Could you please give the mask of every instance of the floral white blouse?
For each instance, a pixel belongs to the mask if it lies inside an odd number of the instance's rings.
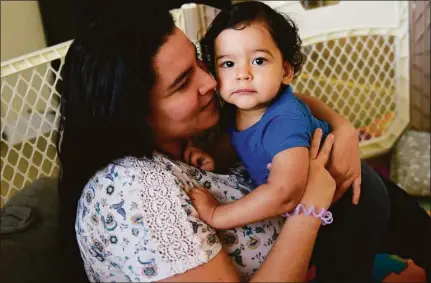
[[[95,174],[85,187],[78,203],[77,215],[75,227],[78,242],[88,277],[93,282],[148,282],[161,280],[186,271],[207,262],[217,254],[222,247],[226,250],[241,274],[243,280],[247,280],[262,263],[278,235],[284,220],[280,217],[239,228],[217,232],[200,220],[198,215],[186,193],[192,187],[201,186],[209,190],[220,202],[225,203],[238,199],[250,192],[253,187],[244,170],[233,170],[231,175],[220,175],[200,170],[178,161],[172,161],[163,155],[156,152],[152,159],[128,157],[118,160]]]

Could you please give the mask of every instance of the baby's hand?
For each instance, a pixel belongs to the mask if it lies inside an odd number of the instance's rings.
[[[216,209],[220,204],[207,190],[199,187],[194,187],[196,188],[191,189],[188,195],[192,201],[193,205],[199,214],[199,218],[203,221],[208,225],[214,227],[214,221],[215,217],[214,217]]]
[[[214,160],[211,156],[200,149],[194,146],[189,144],[184,151],[183,157],[184,161],[188,164],[206,171],[214,171],[215,169],[215,164]]]

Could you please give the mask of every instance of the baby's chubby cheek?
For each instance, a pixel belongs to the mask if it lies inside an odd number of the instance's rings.
[[[230,97],[229,92],[225,89],[220,87],[220,88],[217,89],[218,93],[219,93],[221,98],[226,101],[229,101]]]
[[[221,82],[219,82],[218,85],[217,90],[223,100],[229,101],[231,92],[230,89],[232,89],[232,87],[230,88],[227,86],[229,85]]]

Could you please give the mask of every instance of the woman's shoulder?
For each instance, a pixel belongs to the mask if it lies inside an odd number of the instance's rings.
[[[155,180],[158,177],[164,178],[168,175],[172,175],[167,164],[167,158],[164,157],[158,154],[156,154],[151,157],[143,157],[127,156],[114,160],[103,168],[94,174],[91,179],[92,181],[96,180],[105,179],[112,181],[116,179],[125,179],[129,178],[135,181],[141,182],[146,179],[146,176],[151,175]]]
[[[171,168],[170,161],[167,157],[159,154],[155,154],[151,157],[139,157],[127,156],[113,161],[97,172],[90,179],[84,189],[84,192],[90,190],[96,195],[94,196],[105,197],[109,196],[110,199],[119,199],[126,198],[130,199],[137,198],[143,199],[154,198],[165,199],[170,198],[171,200],[182,196],[183,191],[187,191],[188,188],[183,186],[183,182],[179,181],[176,172]]]
[[[139,175],[140,174],[145,175],[149,173],[159,172],[161,173],[165,173],[169,171],[166,165],[167,163],[167,158],[156,153],[151,157],[144,157],[126,156],[113,161],[109,166],[116,167],[120,170],[126,173],[132,172]]]

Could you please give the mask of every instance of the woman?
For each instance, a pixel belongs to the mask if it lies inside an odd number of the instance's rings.
[[[304,279],[320,223],[311,216],[294,216],[283,225],[283,219],[276,218],[243,227],[217,233],[199,219],[187,193],[208,193],[195,187],[204,187],[221,202],[240,198],[251,189],[248,180],[234,174],[220,175],[201,171],[180,162],[185,141],[216,125],[220,117],[214,93],[216,82],[204,69],[197,56],[195,47],[179,29],[175,28],[170,13],[152,10],[150,15],[120,15],[102,20],[76,39],[69,49],[63,69],[63,93],[61,107],[63,118],[60,124],[61,140],[58,147],[63,169],[60,182],[61,232],[67,279],[78,280],[74,276],[82,275],[82,263],[90,281],[238,281],[239,277],[253,281],[299,281]],[[353,250],[368,261],[359,267],[358,281],[370,281],[372,260],[388,217],[387,192],[379,190],[362,190],[360,204],[354,209],[345,204],[352,202],[350,190],[331,208],[335,217],[334,223],[320,230],[313,256],[322,281],[347,280],[347,273],[355,269]],[[327,141],[318,157],[314,159],[319,136],[314,141],[313,168],[309,173],[306,191],[301,201],[306,204],[324,208],[329,206],[334,194],[334,183],[325,170],[326,152],[330,150],[331,140]],[[358,162],[354,157],[358,144],[354,129],[332,111],[314,99],[304,99],[314,113],[318,108],[326,120],[334,122],[335,145],[330,157],[335,160],[351,157],[351,163]],[[213,152],[218,151],[219,162],[227,162],[227,144],[221,142],[213,146]],[[354,220],[365,211],[373,216],[373,222],[359,223]],[[375,186],[366,179],[362,181],[362,188]],[[356,150],[343,150],[342,144],[354,145]],[[83,262],[77,261],[80,252]]]

